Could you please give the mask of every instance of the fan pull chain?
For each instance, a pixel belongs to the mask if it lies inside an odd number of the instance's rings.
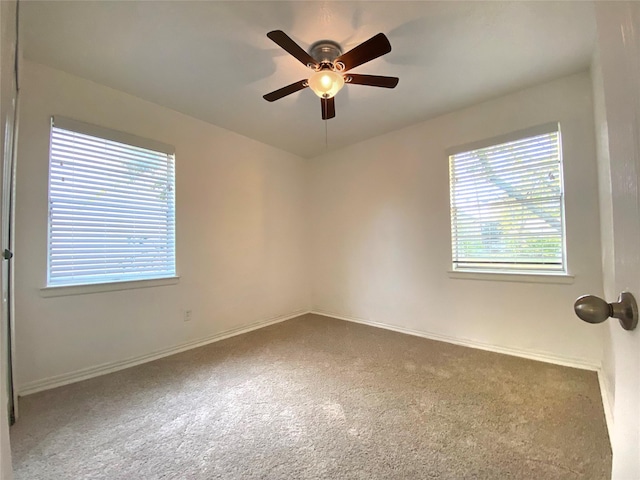
[[[325,149],[328,149],[328,120],[325,120]]]

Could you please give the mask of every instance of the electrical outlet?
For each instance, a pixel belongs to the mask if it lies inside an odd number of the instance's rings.
[[[192,310],[185,310],[183,314],[183,318],[184,322],[188,322],[191,321],[192,317]]]

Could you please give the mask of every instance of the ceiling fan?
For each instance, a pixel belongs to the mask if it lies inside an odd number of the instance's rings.
[[[391,46],[387,38],[383,33],[379,33],[351,50],[343,54],[339,44],[329,40],[322,40],[315,43],[311,46],[308,53],[303,49],[281,30],[275,30],[266,34],[270,39],[314,72],[308,79],[304,79],[262,96],[265,100],[272,102],[308,87],[321,99],[322,119],[326,120],[335,117],[335,110],[334,95],[346,84],[366,85],[378,87],[393,88],[398,84],[399,79],[395,77],[346,73],[347,71],[381,56],[391,51]]]

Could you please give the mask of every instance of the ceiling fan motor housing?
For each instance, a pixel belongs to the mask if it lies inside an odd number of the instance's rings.
[[[334,64],[335,59],[342,55],[342,50],[339,44],[330,40],[322,40],[312,44],[309,50],[311,57],[317,61],[321,69],[331,68],[332,70],[335,66],[338,69]]]

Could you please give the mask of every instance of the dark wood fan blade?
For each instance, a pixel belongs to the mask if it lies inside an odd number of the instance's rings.
[[[395,88],[400,80],[396,77],[381,76],[373,75],[351,74],[345,74],[345,82],[347,83],[371,86],[389,88]]]
[[[308,87],[307,79],[305,79],[292,84],[267,94],[262,97],[269,102],[272,102],[279,99],[296,92]]]
[[[391,46],[387,38],[382,32],[357,46],[348,52],[342,55],[335,60],[335,62],[342,62],[345,66],[345,71],[349,70],[383,55],[391,51]]]
[[[322,115],[322,119],[325,120],[330,119],[335,117],[335,104],[334,97],[328,98],[330,99],[321,98]]]
[[[297,59],[306,66],[309,64],[314,65],[318,64],[316,60],[312,57],[287,35],[282,30],[275,30],[268,33],[267,36],[273,41],[286,51]]]

